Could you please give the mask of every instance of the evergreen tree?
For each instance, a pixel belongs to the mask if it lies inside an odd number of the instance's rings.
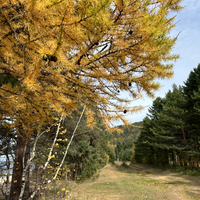
[[[154,165],[161,165],[166,164],[167,160],[167,156],[166,151],[157,144],[158,142],[158,134],[155,133],[155,127],[158,126],[158,125],[160,118],[159,114],[163,112],[163,106],[166,102],[165,98],[158,97],[153,101],[153,105],[149,108],[149,112],[148,117],[145,117],[143,121],[143,125],[141,129],[141,133],[136,143],[135,144],[135,153],[134,158],[136,162],[149,164]]]
[[[153,101],[153,105],[150,107],[148,111],[150,114],[146,114],[151,118],[149,119],[158,120],[158,113],[162,112],[163,110],[163,103],[164,105],[166,101],[165,98],[158,97]]]
[[[132,148],[126,148],[123,153],[121,160],[121,161],[126,162],[127,161],[131,161],[132,154],[133,150]]]
[[[198,92],[199,91],[200,83],[200,64],[198,64],[197,68],[194,68],[193,71],[191,71],[188,78],[184,83],[183,89],[184,93],[187,98],[187,106],[188,110],[193,108],[194,105],[197,100],[193,98],[194,92]]]
[[[189,157],[189,165],[193,167],[195,163],[197,168],[198,167],[199,167],[200,149],[200,133],[199,116],[200,118],[199,111],[199,101],[200,89],[199,91],[200,85],[200,63],[198,66],[191,71],[188,78],[186,82],[184,82],[185,86],[183,87],[187,102],[186,109],[187,107],[188,112],[187,116],[185,120],[187,124],[188,138],[188,145],[189,143],[191,149],[188,153]]]
[[[119,153],[119,161],[122,161],[124,157],[124,149],[122,149]]]
[[[157,113],[158,119],[153,128],[154,139],[152,144],[155,148],[160,149],[160,153],[162,154],[158,157],[160,157],[161,165],[168,164],[169,164],[169,158],[174,161],[174,157],[175,155],[177,159],[178,158],[180,164],[180,160],[181,162],[183,158],[186,163],[186,156],[184,152],[187,148],[188,148],[186,139],[187,139],[185,124],[184,119],[187,112],[185,108],[186,101],[183,95],[182,89],[179,85],[179,89],[174,83],[173,87],[173,91],[170,91],[166,94],[165,99],[165,104],[163,104],[163,108],[161,113]]]
[[[163,106],[166,102],[166,99],[164,98],[158,97],[153,101],[153,105],[150,107],[148,116],[149,116],[152,121],[152,126],[149,131],[150,131],[151,135],[152,136],[148,138],[147,143],[147,144],[151,146],[151,150],[153,153],[153,160],[152,164],[156,166],[160,166],[161,165],[166,164],[167,158],[166,151],[162,148],[159,147],[156,143],[156,135],[154,131],[155,128],[159,122],[160,116],[159,118],[159,114],[163,112]]]
[[[193,160],[196,162],[196,166],[195,167],[199,168],[200,158],[200,123],[195,123],[197,124],[193,124],[194,130],[195,131],[190,131],[192,138],[191,143],[193,143],[192,148],[193,146],[192,150],[192,154],[194,158]],[[198,118],[199,120],[200,116],[200,85],[197,92],[194,92],[194,94],[191,98],[195,100],[194,108],[195,112],[195,114]],[[194,167],[194,162],[192,164]],[[191,156],[191,151],[190,154]]]
[[[148,141],[151,141],[154,136],[152,130],[152,129],[154,125],[153,120],[152,121],[149,117],[145,117],[143,121],[143,125],[142,126],[140,135],[137,141],[135,142],[134,159],[136,162],[141,163],[149,164],[153,164],[155,160],[155,149],[150,145],[149,145]]]
[[[165,96],[165,98],[161,98],[159,97],[153,102],[153,106],[149,110],[149,118],[146,117],[143,121],[143,126],[141,130],[141,134],[137,141],[135,145],[134,159],[138,162],[153,164],[159,165],[159,166],[167,164],[171,161],[175,164],[186,166],[195,167],[199,168],[200,154],[200,127],[199,123],[200,111],[200,64],[190,74],[186,82],[184,87],[173,85],[173,90],[168,92]]]
[[[136,143],[135,156],[136,161],[143,162],[144,158],[145,162],[159,166],[167,165],[171,159],[175,164],[175,159],[181,161],[181,164],[186,163],[186,156],[185,152],[188,148],[186,131],[184,119],[187,112],[185,109],[186,101],[182,91],[182,87],[178,87],[175,85],[173,85],[173,91],[169,91],[165,96],[165,98],[158,98],[154,100],[153,105],[149,110],[149,117],[152,119],[145,118],[143,122],[143,127],[141,130],[141,135]]]

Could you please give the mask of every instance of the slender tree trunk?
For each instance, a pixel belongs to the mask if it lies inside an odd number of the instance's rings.
[[[6,155],[6,161],[7,171],[8,169],[7,174],[6,183],[5,188],[6,186],[5,191],[5,199],[8,200],[9,200],[9,194],[10,190],[9,192],[10,186],[10,160],[9,156],[10,150],[10,141],[9,139]]]
[[[187,159],[184,159],[184,166],[187,167]]]
[[[196,162],[197,166],[197,170],[199,171],[199,156],[197,156],[197,162],[196,160],[197,164]]]
[[[175,160],[175,156],[173,150],[172,152],[172,156],[173,166],[175,166],[176,165]]]
[[[177,165],[180,165],[180,160],[179,155],[176,155],[176,159]]]
[[[24,150],[26,143],[25,137],[23,133],[19,133],[21,134],[18,134],[17,143],[17,148],[16,157],[13,169],[12,179],[10,193],[10,200],[17,200],[19,199],[20,191],[21,193],[22,182],[23,164],[23,160]]]
[[[25,200],[29,197],[30,189],[30,182],[29,178],[30,174],[30,168],[29,166],[26,173],[26,177],[25,179],[26,183],[25,188],[23,199]],[[25,155],[25,161],[24,163],[26,167],[27,163],[28,159],[29,161],[30,155],[30,137],[26,139],[29,141],[27,141],[27,145]]]
[[[183,165],[183,156],[182,151],[179,156],[179,162],[182,167]]]
[[[189,166],[191,169],[192,165],[192,158],[193,157],[189,156]]]

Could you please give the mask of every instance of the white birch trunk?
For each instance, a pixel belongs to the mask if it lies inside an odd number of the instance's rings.
[[[9,174],[10,166],[10,159],[8,153],[6,156],[6,160],[7,170],[9,171],[7,171],[6,186],[5,191],[6,199],[8,199],[10,192],[10,181],[11,183],[10,176],[10,172]]]
[[[52,125],[46,130],[41,133],[40,134],[38,130],[38,132],[33,146],[32,155],[31,155],[29,160],[27,162],[26,166],[24,165],[25,153],[23,156],[23,167],[22,182],[22,186],[19,198],[19,200],[23,200],[22,199],[24,193],[25,187],[26,182],[25,184],[25,179],[26,173],[35,156],[35,151],[38,139],[53,126],[57,123],[59,122],[56,122]],[[61,122],[62,118],[61,116],[61,119],[58,121]],[[26,148],[25,146],[25,150],[26,152]]]
[[[43,184],[48,184],[52,182],[52,181],[56,179],[57,176],[59,171],[63,164],[67,154],[68,150],[75,135],[75,133],[77,129],[83,115],[86,107],[84,106],[83,110],[80,117],[74,130],[70,140],[65,151],[65,153],[61,162],[53,178],[52,179],[47,181],[48,182],[43,182]],[[38,186],[37,188],[28,199],[29,200],[33,199],[34,197],[41,188],[41,187]]]
[[[63,118],[63,116],[61,116],[59,123],[57,127],[57,130],[56,135],[52,144],[52,146],[49,153],[47,161],[44,166],[43,171],[45,171],[49,162],[51,159],[51,157],[53,150],[54,147],[59,133],[61,122]]]

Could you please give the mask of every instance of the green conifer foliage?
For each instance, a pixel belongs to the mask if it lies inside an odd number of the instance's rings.
[[[200,122],[199,124],[200,113],[200,63],[190,74],[183,87],[179,86],[179,87],[174,84],[172,90],[167,93],[163,99],[159,97],[155,99],[152,106],[149,110],[149,118],[147,117],[143,120],[143,124],[140,136],[135,144],[135,153],[134,157],[135,161],[160,166],[168,164],[181,165],[185,167],[192,167],[199,168],[200,156]]]
[[[136,143],[136,147],[135,156],[136,161],[144,162],[155,165],[160,166],[168,165],[172,160],[174,164],[182,164],[186,163],[186,151],[188,148],[187,140],[186,127],[184,120],[187,113],[186,108],[185,110],[186,101],[183,94],[182,87],[173,85],[173,90],[168,92],[164,98],[158,98],[154,100],[153,105],[149,110],[150,114],[149,115],[151,119],[145,118],[143,122],[143,127],[141,130],[141,135]]]
[[[185,96],[186,96],[187,102],[187,108],[188,112],[187,116],[185,120],[187,125],[188,137],[188,142],[190,145],[190,151],[188,151],[189,161],[190,166],[194,168],[194,165],[199,168],[198,162],[199,164],[200,152],[200,133],[199,116],[200,118],[199,109],[199,103],[200,97],[199,99],[200,93],[200,63],[198,66],[191,71],[187,80],[184,84],[186,85],[183,87]]]
[[[153,124],[153,119],[152,121],[149,117],[145,117],[143,121],[142,127],[141,129],[141,133],[138,139],[135,143],[135,149],[134,160],[139,163],[152,164],[154,163],[155,153],[155,149],[147,142],[152,141],[153,136],[154,137],[152,132]]]
[[[177,87],[174,83],[173,87],[173,91],[169,91],[166,95],[165,98],[166,102],[163,106],[163,108],[162,112],[158,113],[158,120],[153,129],[153,132],[155,136],[155,140],[153,145],[157,148],[160,148],[163,152],[161,157],[160,155],[161,161],[162,159],[161,164],[169,164],[169,159],[174,162],[174,158],[176,158],[176,162],[182,163],[185,158],[184,153],[187,147],[185,124],[184,119],[187,112],[185,109],[186,100],[184,98],[182,90],[182,87]]]

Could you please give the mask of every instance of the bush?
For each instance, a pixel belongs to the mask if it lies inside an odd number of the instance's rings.
[[[113,164],[114,164],[116,157],[115,151],[111,148],[109,147],[108,146],[107,153],[109,157],[109,162]]]

